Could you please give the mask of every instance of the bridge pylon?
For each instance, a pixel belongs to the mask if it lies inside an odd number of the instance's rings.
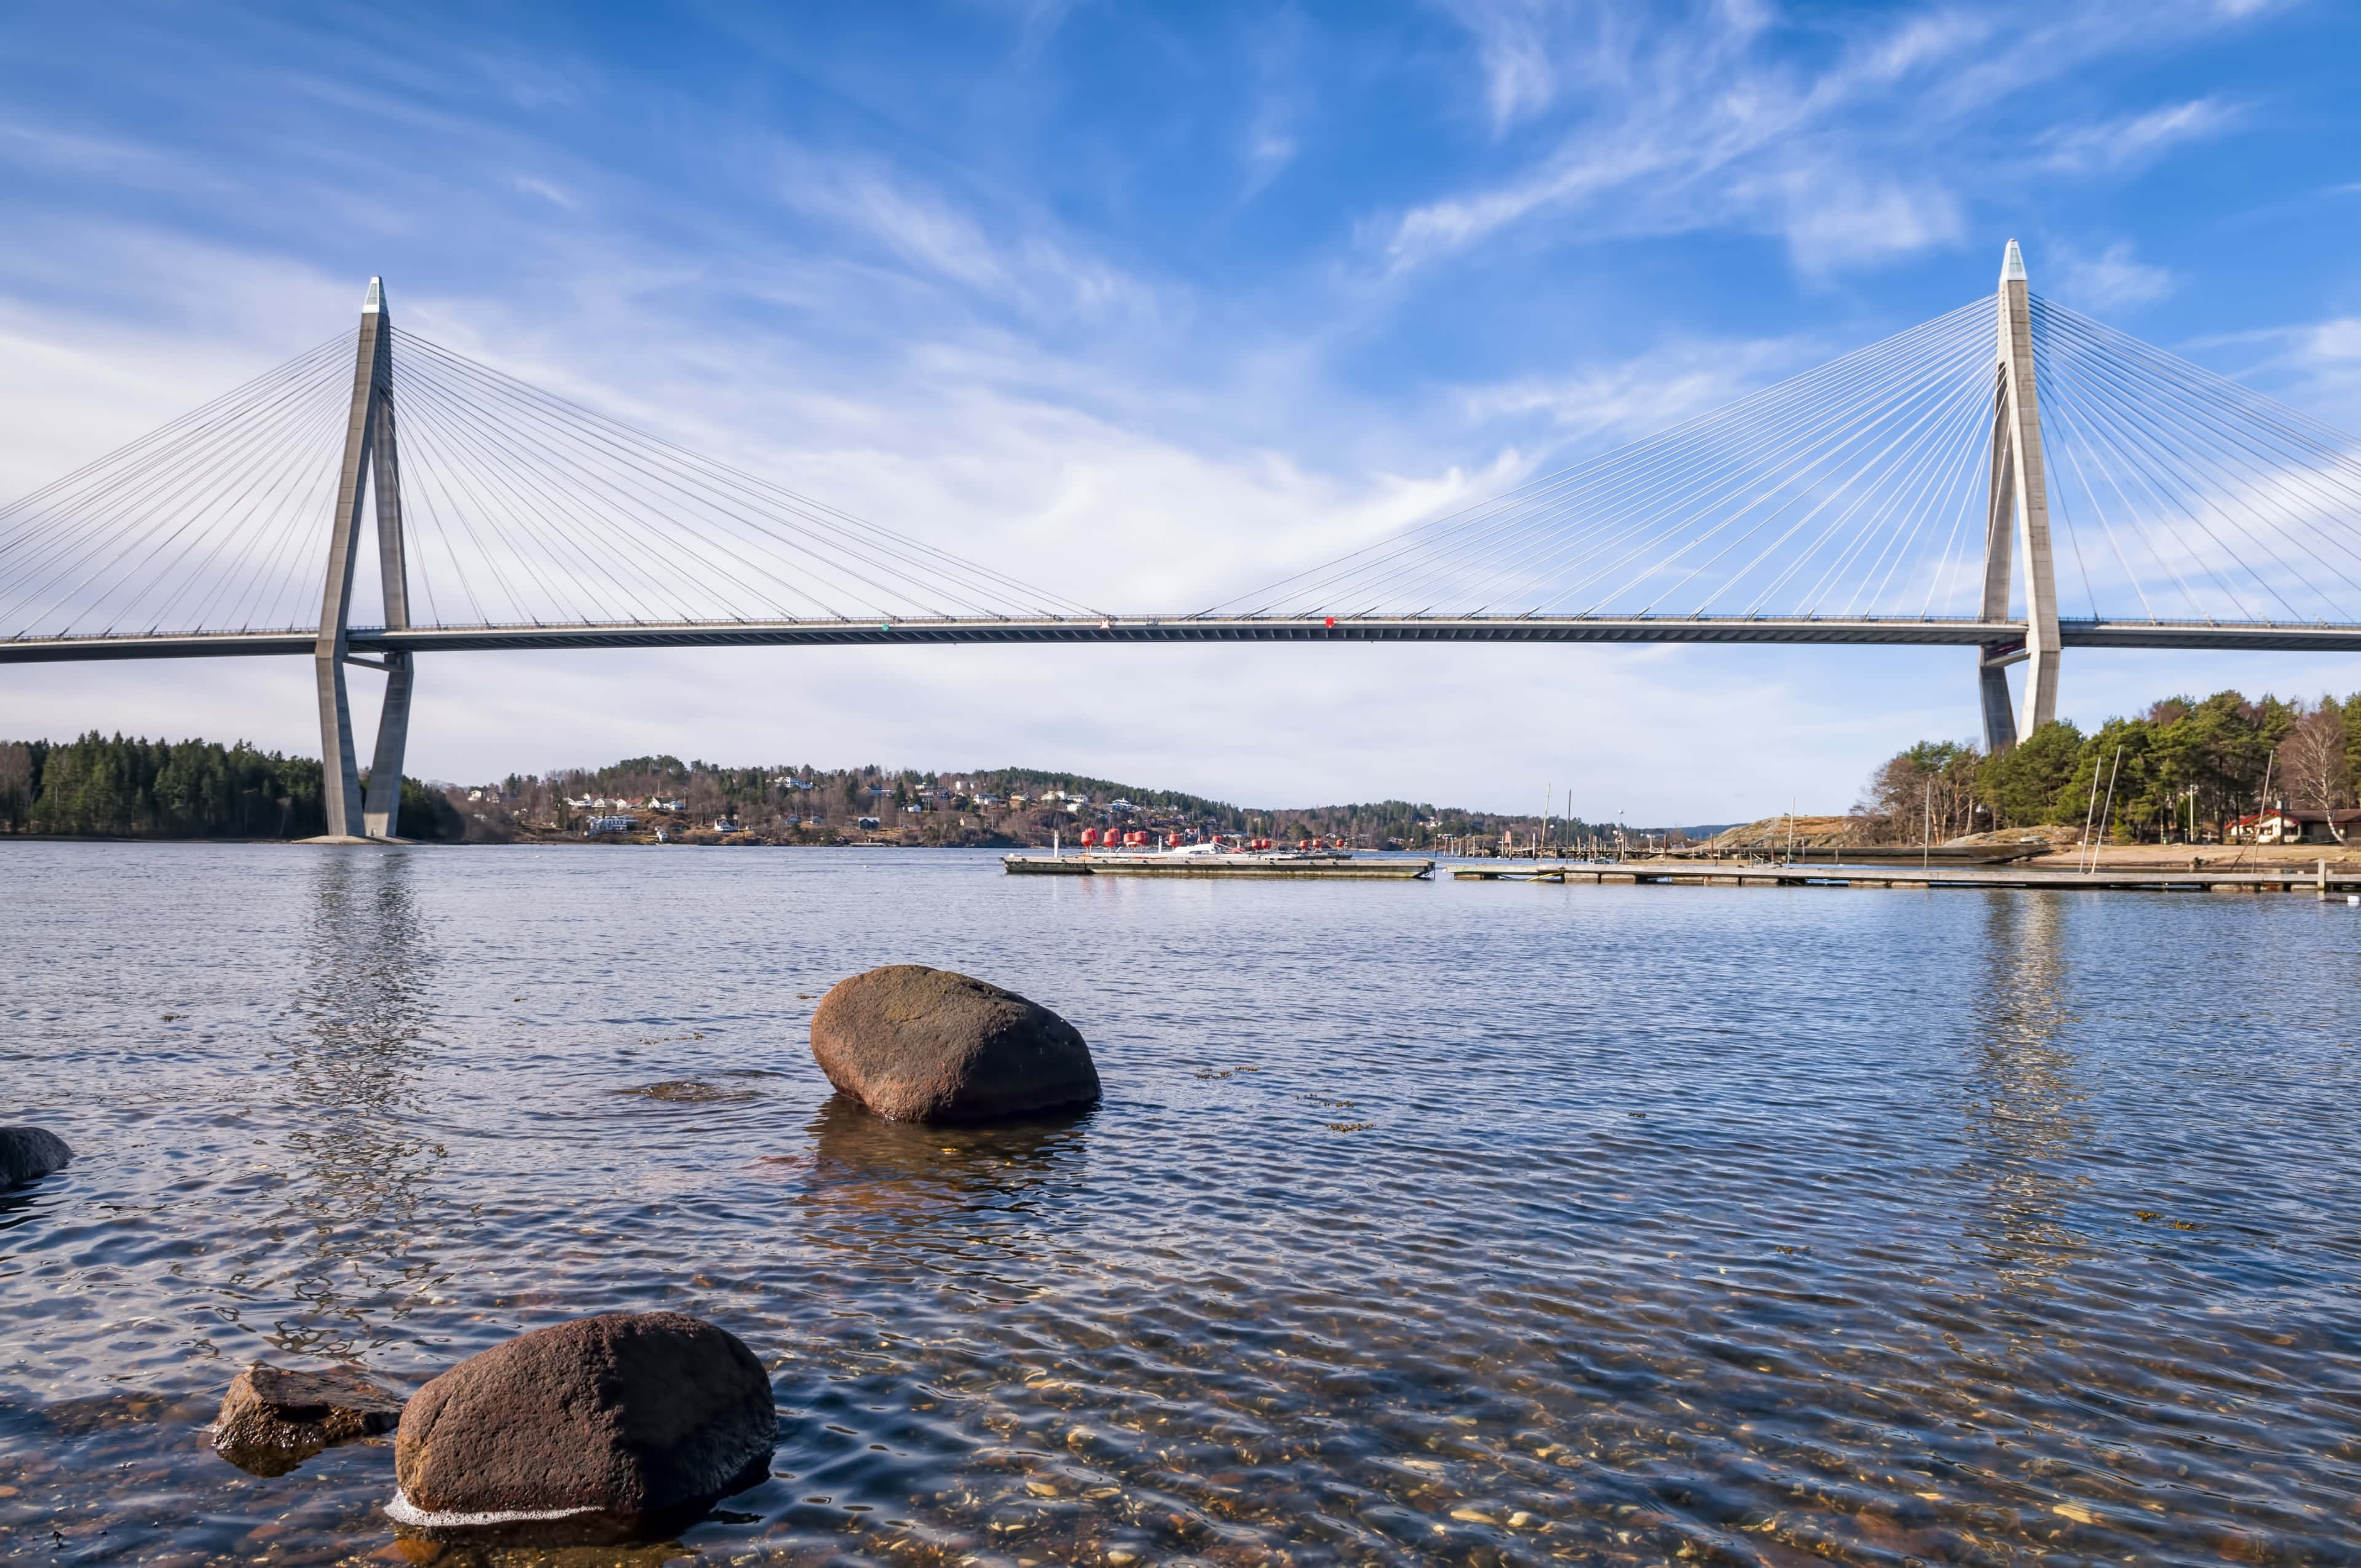
[[[411,653],[388,652],[379,663],[352,654],[348,638],[365,497],[373,496],[386,628],[409,628],[395,410],[392,394],[390,324],[381,279],[370,280],[357,337],[356,369],[314,659],[324,760],[324,801],[329,839],[388,839],[398,833],[401,784],[413,680]],[[388,679],[366,793],[359,775],[345,668],[349,663],[383,671]]]
[[[2026,632],[2023,641],[1981,646],[1978,667],[1986,750],[1995,752],[2011,748],[2020,735],[2007,681],[2007,665],[2026,663],[2026,734],[2056,718],[2059,630],[2026,271],[2017,240],[2008,241],[2000,280],[1982,620],[1988,623],[2010,620],[2014,556],[2022,554],[2025,571]]]

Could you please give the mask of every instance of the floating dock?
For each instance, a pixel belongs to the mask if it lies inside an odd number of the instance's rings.
[[[2321,898],[2361,894],[2361,867],[2162,870],[2105,867],[2091,871],[1929,865],[1757,864],[1669,864],[1627,861],[1463,864],[1449,868],[1452,880],[1705,885],[1839,886],[1886,888],[1981,888],[2233,893],[2312,893]]]

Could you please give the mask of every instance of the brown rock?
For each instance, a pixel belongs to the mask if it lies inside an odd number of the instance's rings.
[[[45,1129],[29,1126],[0,1126],[0,1190],[35,1181],[67,1165],[72,1157],[71,1149],[60,1137]]]
[[[325,1448],[394,1430],[403,1406],[403,1398],[375,1384],[357,1370],[288,1371],[258,1363],[233,1380],[215,1421],[214,1449],[238,1467],[261,1475],[281,1475]]]
[[[1076,1029],[1054,1013],[1006,990],[961,974],[917,965],[895,965],[866,971],[835,985],[815,1009],[809,1030],[814,1057],[834,1087],[876,1113],[896,1121],[935,1123],[983,1121],[1096,1101],[1102,1091],[1089,1048]]]
[[[472,1515],[587,1508],[632,1524],[700,1505],[761,1479],[775,1440],[776,1420],[769,1377],[751,1351],[727,1331],[680,1313],[598,1315],[535,1331],[466,1360],[423,1387],[402,1412],[396,1442],[396,1476],[404,1500],[423,1513]]]

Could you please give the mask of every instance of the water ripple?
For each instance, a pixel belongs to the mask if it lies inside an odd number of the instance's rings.
[[[1219,887],[1004,880],[986,857],[857,852],[469,850],[27,845],[5,848],[18,920],[0,1020],[10,1117],[56,1127],[82,1154],[62,1176],[0,1201],[0,1554],[84,1562],[426,1561],[384,1516],[391,1467],[382,1442],[334,1451],[272,1482],[214,1459],[202,1431],[233,1370],[250,1359],[357,1361],[401,1387],[519,1331],[593,1310],[675,1307],[725,1323],[771,1366],[784,1433],[772,1478],[644,1560],[1008,1563],[2329,1562],[2361,1556],[2355,1091],[2361,925],[2311,900],[1451,885]],[[1060,1008],[1092,1039],[1110,1096],[1092,1112],[994,1129],[883,1124],[831,1098],[804,1044],[813,1000],[844,974],[896,960],[981,972]]]

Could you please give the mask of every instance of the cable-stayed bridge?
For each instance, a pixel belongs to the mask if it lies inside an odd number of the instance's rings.
[[[417,654],[466,650],[755,644],[1322,641],[1676,641],[1956,645],[1974,649],[1988,745],[2012,745],[2019,731],[2005,670],[2025,662],[2026,729],[2052,718],[2064,648],[2361,649],[2361,441],[2031,292],[2013,240],[1996,293],[1731,404],[1335,561],[1202,610],[1142,614],[1075,602],[638,431],[396,327],[373,280],[359,326],[0,510],[0,662],[309,654],[317,676],[329,824],[354,838],[393,834]],[[356,663],[389,675],[365,796],[344,670]]]

